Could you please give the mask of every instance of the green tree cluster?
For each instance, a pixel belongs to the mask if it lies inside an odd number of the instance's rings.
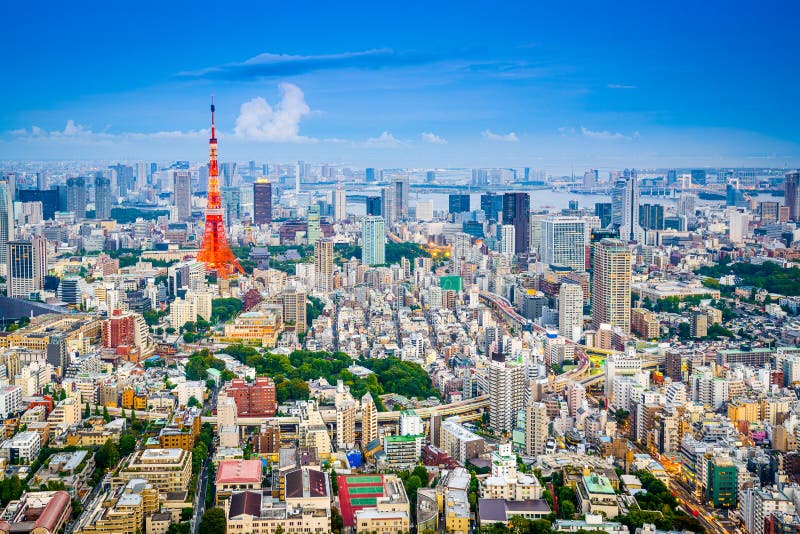
[[[220,508],[215,507],[206,510],[203,514],[199,527],[199,531],[205,534],[226,534],[226,519],[224,510]]]
[[[208,349],[202,349],[191,354],[185,368],[185,372],[187,380],[205,380],[207,376],[206,370],[210,368],[216,369],[224,373],[227,372],[223,361],[215,358]]]
[[[134,222],[139,218],[146,220],[156,220],[161,216],[168,216],[169,212],[165,210],[146,210],[128,207],[122,208],[115,207],[111,209],[111,219],[115,220],[118,224],[125,224]]]
[[[401,258],[405,257],[410,261],[413,269],[414,259],[418,257],[430,257],[430,254],[417,243],[405,242],[396,243],[391,241],[387,241],[385,249],[385,260],[388,264],[399,263]]]
[[[800,269],[795,264],[785,268],[775,262],[765,262],[759,265],[748,263],[731,263],[726,259],[715,265],[699,267],[698,274],[716,279],[728,274],[733,274],[741,279],[741,286],[751,286],[765,289],[770,292],[788,296],[795,296],[800,295]]]
[[[240,345],[230,345],[225,352],[243,363],[256,369],[257,374],[272,377],[276,384],[276,393],[279,401],[307,399],[309,394],[306,381],[323,377],[331,383],[342,380],[345,385],[349,386],[353,395],[358,399],[369,391],[372,395],[379,409],[383,409],[378,396],[387,393],[395,393],[409,397],[427,398],[433,396],[438,397],[438,391],[433,385],[427,372],[418,364],[399,360],[395,358],[359,360],[359,364],[371,369],[375,373],[363,378],[357,377],[346,369],[355,361],[342,352],[332,353],[321,351],[294,351],[289,356],[267,353],[261,354],[253,348]]]
[[[24,491],[24,487],[22,482],[16,474],[11,477],[0,480],[0,502],[3,506],[7,505],[10,501],[19,499]]]
[[[243,304],[241,300],[234,298],[220,298],[212,300],[212,312],[211,323],[219,321],[224,322],[231,319],[241,311]]]
[[[309,296],[307,301],[306,308],[306,315],[307,325],[311,325],[316,318],[320,316],[323,312],[324,308],[324,302],[320,299],[313,296]]]

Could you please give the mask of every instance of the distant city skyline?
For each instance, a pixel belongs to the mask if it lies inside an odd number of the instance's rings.
[[[191,7],[143,3],[131,8],[115,5],[99,9],[54,5],[42,10],[16,4],[8,7],[7,41],[16,44],[4,67],[9,82],[0,87],[5,112],[0,119],[0,159],[204,160],[208,134],[206,110],[211,94],[216,95],[221,160],[324,161],[363,167],[529,167],[557,174],[594,168],[755,166],[788,167],[800,166],[800,145],[795,126],[800,116],[793,92],[800,74],[790,67],[800,48],[792,34],[799,7],[789,2],[769,2],[757,9],[717,2],[671,4],[668,8],[632,3],[534,6],[522,3],[492,7],[410,4],[401,12],[391,12],[392,25],[376,24],[390,15],[380,6],[251,6],[247,14],[203,1]],[[121,19],[112,40],[78,28],[102,28]],[[205,32],[211,12],[217,32]]]

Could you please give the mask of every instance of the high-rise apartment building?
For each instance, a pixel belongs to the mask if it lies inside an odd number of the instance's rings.
[[[592,306],[592,323],[594,328],[598,328],[602,324],[606,323],[620,328],[627,334],[630,330],[631,290],[631,252],[627,245],[620,240],[606,238],[595,244],[594,249],[593,267]]]
[[[559,292],[559,334],[563,337],[574,342],[578,341],[582,335],[583,319],[583,289],[579,284],[562,281]]]
[[[500,228],[500,254],[512,260],[515,254],[516,244],[516,235],[515,227],[510,224],[503,224]]]
[[[549,433],[549,419],[547,413],[547,406],[542,402],[532,402],[525,408],[525,452],[527,456],[537,456],[545,453],[545,448]]]
[[[173,193],[174,203],[178,220],[185,221],[191,219],[191,176],[189,171],[174,171],[173,176],[174,184]]]
[[[44,286],[44,278],[47,272],[47,239],[41,236],[36,236],[30,241],[8,241],[8,272],[7,293],[8,297],[28,299],[33,292],[40,291]]]
[[[514,226],[515,230],[515,254],[524,254],[528,252],[529,237],[530,197],[528,193],[505,193],[503,197],[502,208],[503,224],[510,224]]]
[[[253,185],[253,197],[254,201],[253,222],[255,225],[268,224],[272,222],[272,184],[264,178],[260,178]]]
[[[288,329],[290,325],[294,325],[294,329],[299,334],[304,334],[307,330],[307,324],[306,307],[307,297],[306,292],[300,289],[293,288],[283,292],[282,297],[283,317],[284,323]]]
[[[385,263],[385,225],[383,217],[375,216],[368,216],[363,219],[362,224],[362,263],[365,265],[381,265]]]
[[[66,182],[67,190],[67,211],[74,213],[76,220],[84,219],[86,214],[86,185],[84,177],[78,177],[76,178],[68,178]]]
[[[334,261],[333,241],[329,239],[324,238],[317,240],[314,244],[314,260],[316,280],[315,289],[319,292],[327,294],[333,291],[333,259]]]
[[[364,447],[379,437],[378,430],[378,415],[377,408],[371,395],[368,391],[361,399],[362,422],[361,426],[362,432],[361,442]]]
[[[516,424],[517,413],[523,408],[526,382],[524,366],[521,361],[502,361],[492,360],[488,367],[488,393],[490,397],[490,408],[489,412],[491,428],[496,432],[503,433],[511,432]]]
[[[800,171],[795,171],[786,174],[784,186],[785,194],[785,204],[789,209],[789,219],[792,221],[800,220]]]
[[[96,176],[94,181],[95,191],[95,218],[99,220],[109,220],[111,217],[111,206],[112,202],[111,187],[111,181],[107,178],[100,175]]]
[[[539,249],[542,260],[545,264],[569,268],[575,271],[584,271],[586,260],[585,254],[586,248],[586,236],[585,223],[581,218],[572,216],[549,216],[542,221],[542,239]]]

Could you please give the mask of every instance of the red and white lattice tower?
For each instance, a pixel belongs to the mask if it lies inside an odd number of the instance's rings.
[[[222,212],[217,155],[217,143],[214,119],[215,108],[212,97],[211,110],[211,137],[209,141],[209,172],[205,223],[203,241],[197,256],[197,260],[204,263],[208,272],[216,272],[218,278],[226,278],[235,271],[245,272],[234,255],[227,240]]]

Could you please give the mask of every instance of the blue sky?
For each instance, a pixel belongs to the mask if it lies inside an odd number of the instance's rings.
[[[4,113],[0,114],[0,159],[204,159],[209,95],[216,95],[221,159],[334,162],[365,166],[528,166],[553,172],[633,166],[796,166],[800,164],[799,49],[796,28],[800,7],[792,1],[626,2],[322,2],[316,3],[140,2],[82,2],[7,6],[4,28],[4,83],[0,84]]]

